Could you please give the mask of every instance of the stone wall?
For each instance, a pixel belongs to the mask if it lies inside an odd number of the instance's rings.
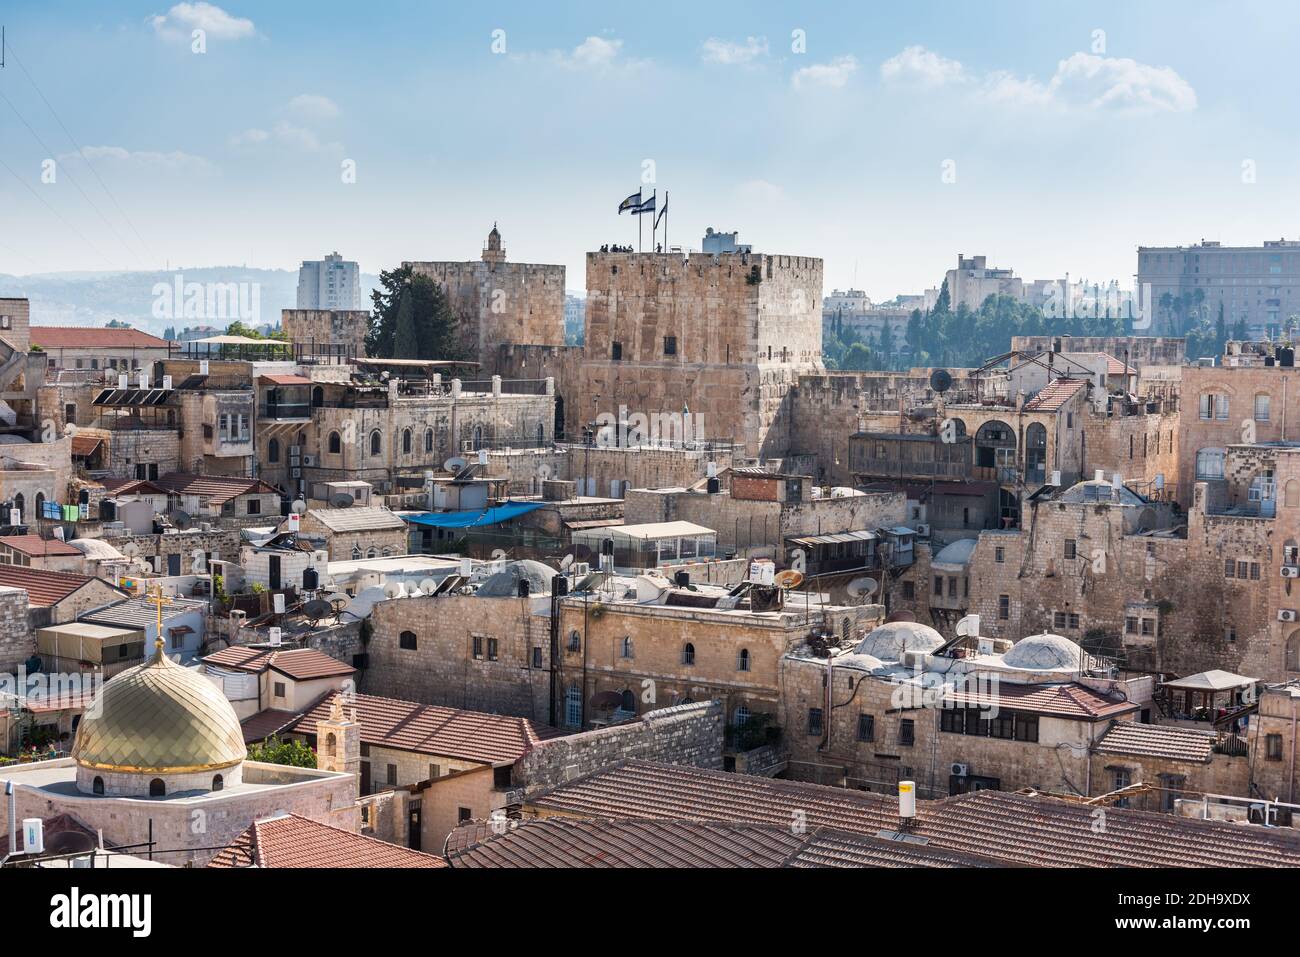
[[[35,632],[29,623],[27,591],[19,588],[0,587],[0,673],[12,672],[27,661],[36,651]]]
[[[282,309],[281,325],[290,342],[300,345],[342,344],[348,346],[359,356],[365,355],[364,340],[368,328],[369,312],[360,310]]]
[[[516,761],[513,771],[514,784],[532,794],[620,761],[647,761],[720,770],[722,766],[726,721],[719,701],[702,701],[649,712],[628,723],[547,740]]]

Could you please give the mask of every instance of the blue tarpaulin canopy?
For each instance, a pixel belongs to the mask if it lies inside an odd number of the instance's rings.
[[[542,502],[506,502],[501,505],[483,510],[470,510],[439,512],[428,512],[420,514],[402,516],[407,522],[419,525],[442,528],[467,528],[492,525],[511,520],[542,507]]]

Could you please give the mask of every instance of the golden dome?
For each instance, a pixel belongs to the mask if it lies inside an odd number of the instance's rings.
[[[150,661],[121,672],[102,687],[97,701],[84,715],[78,728],[71,756],[83,767],[123,772],[176,773],[215,770],[240,764],[247,754],[239,721],[229,701],[209,678],[172,662],[164,653],[160,640]]]

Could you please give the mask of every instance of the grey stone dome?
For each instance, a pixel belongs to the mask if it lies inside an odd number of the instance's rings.
[[[1083,652],[1079,645],[1063,636],[1047,633],[1025,637],[1018,642],[1003,657],[1003,664],[1013,668],[1036,671],[1047,671],[1066,670],[1074,672],[1081,670]]]
[[[932,652],[946,642],[935,629],[917,622],[898,621],[884,624],[871,631],[856,648],[854,654],[871,656],[882,661],[901,661],[905,651],[917,651]]]
[[[478,588],[476,594],[482,597],[510,597],[518,594],[518,583],[522,578],[530,582],[530,595],[550,594],[551,580],[556,571],[543,563],[531,560],[520,560],[508,563],[504,570],[488,577]]]

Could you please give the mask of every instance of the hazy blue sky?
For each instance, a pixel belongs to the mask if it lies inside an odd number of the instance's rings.
[[[614,212],[653,159],[657,190],[671,192],[670,241],[698,247],[705,226],[736,230],[759,250],[824,257],[827,289],[854,281],[877,299],[935,284],[958,253],[983,253],[1027,278],[1071,275],[1131,282],[1137,245],[1216,239],[1243,243],[1298,234],[1300,146],[1291,73],[1300,6],[1292,3],[815,3],[503,3],[488,5],[389,2],[119,3],[8,0],[0,10],[10,45],[0,95],[0,273],[230,264],[288,267],[336,249],[372,271],[404,259],[472,259],[496,219],[512,259],[564,263],[573,289],[583,287],[583,253],[605,242],[636,242],[635,222]],[[41,182],[42,160],[57,159],[56,183]],[[206,28],[206,53],[191,52],[194,28]],[[356,183],[341,182],[343,160],[356,162]],[[494,30],[504,30],[505,53],[492,52]],[[796,29],[807,39],[804,53],[791,49]]]

